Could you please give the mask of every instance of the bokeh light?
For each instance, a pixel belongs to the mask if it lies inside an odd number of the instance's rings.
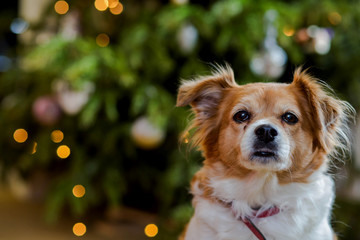
[[[75,185],[73,188],[72,192],[75,197],[80,198],[84,196],[86,192],[85,187],[82,185]]]
[[[108,6],[111,10],[111,8],[115,8],[119,3],[119,0],[108,0]]]
[[[52,130],[51,136],[51,140],[55,143],[59,143],[64,139],[64,135],[62,131],[60,130],[54,130],[53,132]]]
[[[34,142],[31,154],[35,154],[37,150],[37,144],[38,146],[37,142]]]
[[[54,6],[55,12],[62,15],[67,13],[69,9],[69,6],[67,2],[63,0],[59,0],[61,1],[57,1]]]
[[[80,222],[78,223],[76,223],[73,227],[73,231],[74,235],[79,236],[79,237],[85,235],[86,231],[86,225]]]
[[[285,35],[289,37],[293,36],[295,33],[295,29],[290,26],[285,26],[283,29],[284,36]]]
[[[148,224],[145,228],[145,230],[144,231],[146,236],[149,237],[155,237],[158,233],[158,227],[154,224]]]
[[[14,132],[13,136],[14,140],[19,143],[24,143],[28,138],[28,134],[26,130],[24,129],[18,129]]]
[[[99,11],[105,11],[108,7],[108,1],[106,0],[95,0],[94,4],[95,8]]]
[[[70,153],[70,149],[69,147],[65,145],[62,145],[57,148],[57,153],[58,157],[62,158],[63,159],[68,158],[66,157],[70,157],[69,156],[71,152]]]
[[[329,22],[333,25],[338,25],[342,20],[342,19],[341,15],[337,12],[331,12],[328,16],[328,18]]]
[[[26,21],[20,18],[16,18],[11,22],[10,29],[13,33],[17,34],[21,34],[25,32],[28,29],[29,25]]]
[[[104,33],[99,34],[96,38],[96,41],[97,45],[101,47],[105,47],[108,46],[108,45],[110,41],[110,39],[108,35]]]
[[[118,2],[118,4],[114,7],[110,8],[110,12],[115,15],[118,15],[122,13],[124,8],[122,3]]]

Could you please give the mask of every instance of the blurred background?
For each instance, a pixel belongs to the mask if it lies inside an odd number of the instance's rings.
[[[189,120],[187,108],[175,108],[176,91],[181,78],[187,79],[199,74],[208,74],[211,70],[211,64],[228,62],[234,69],[238,83],[261,81],[290,82],[296,66],[312,67],[310,72],[330,85],[340,98],[347,100],[359,111],[360,103],[360,2],[355,0],[291,1],[260,0],[255,2],[247,0],[90,0],[15,0],[2,2],[0,12],[0,191],[0,239],[133,239],[175,239],[192,214],[191,197],[188,193],[190,179],[201,163],[201,155],[187,148],[187,137],[180,145],[178,139]],[[343,162],[338,162],[332,170],[337,183],[337,198],[332,222],[341,239],[360,239],[360,167],[359,130],[352,125],[354,136],[353,153]]]

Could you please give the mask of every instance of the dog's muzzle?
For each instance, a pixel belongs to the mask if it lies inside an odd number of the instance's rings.
[[[276,160],[277,158],[278,145],[276,140],[278,135],[278,131],[273,127],[272,126],[267,124],[265,124],[258,126],[254,131],[254,133],[256,137],[253,146],[253,154],[252,154],[254,158],[261,158],[265,160]]]

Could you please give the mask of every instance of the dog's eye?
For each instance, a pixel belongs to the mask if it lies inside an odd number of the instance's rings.
[[[238,112],[233,116],[233,120],[238,123],[241,123],[250,119],[250,113],[249,113],[246,111],[243,110]]]
[[[283,115],[282,116],[283,121],[284,121],[289,124],[296,124],[298,122],[298,118],[292,113],[288,112]]]

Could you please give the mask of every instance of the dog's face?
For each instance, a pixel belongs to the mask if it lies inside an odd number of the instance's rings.
[[[243,176],[255,171],[271,171],[277,174],[280,181],[305,181],[308,176],[326,163],[326,155],[332,152],[335,145],[340,143],[338,139],[339,133],[342,133],[341,122],[344,117],[344,103],[327,95],[319,84],[307,74],[298,70],[295,74],[293,83],[289,84],[269,83],[258,83],[243,85],[236,85],[231,68],[221,69],[214,75],[183,83],[179,91],[177,106],[191,105],[195,113],[195,121],[192,127],[197,128],[194,138],[195,145],[199,145],[205,156],[207,165],[219,161],[228,167],[228,171],[239,176]]]
[[[230,160],[229,164],[242,166],[248,169],[261,170],[274,170],[276,171],[288,169],[291,165],[291,155],[294,155],[296,151],[303,151],[302,148],[309,149],[312,143],[310,135],[305,133],[311,129],[305,129],[303,122],[308,120],[301,115],[304,111],[301,105],[297,102],[296,97],[288,85],[256,83],[232,88],[227,91],[222,102],[219,107],[225,110],[223,114],[218,115],[221,124],[219,136],[219,153],[225,161]]]

